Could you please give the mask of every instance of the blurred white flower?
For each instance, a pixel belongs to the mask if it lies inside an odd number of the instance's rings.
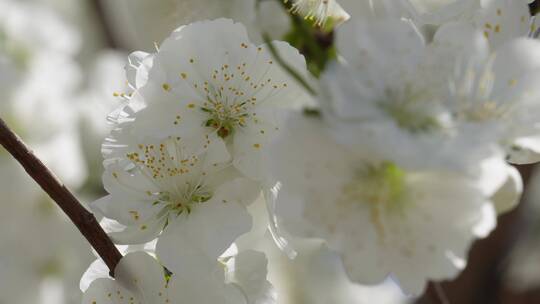
[[[482,31],[494,49],[512,38],[527,36],[530,30],[530,20],[531,18],[528,5],[529,0],[410,0],[416,11],[415,15],[421,22],[436,25],[443,25],[450,22],[464,22],[472,24],[476,29]]]
[[[389,151],[363,138],[359,131],[340,135],[356,146],[344,145],[332,138],[334,133],[323,120],[295,115],[290,118],[286,127],[289,132],[282,134],[268,153],[271,161],[270,169],[282,184],[277,200],[276,211],[280,225],[296,236],[320,238],[327,242],[329,247],[340,254],[348,274],[353,281],[363,283],[379,283],[392,273],[406,293],[421,294],[427,281],[454,278],[465,265],[469,245],[477,238],[486,236],[495,226],[496,216],[489,198],[497,187],[485,185],[492,183],[490,175],[477,178],[454,171],[435,169],[431,170],[415,165],[422,162],[404,160],[400,150]],[[422,159],[425,155],[419,150],[416,157]]]
[[[79,36],[65,24],[51,11],[43,6],[16,1],[2,0],[0,4],[0,60],[2,69],[0,73],[3,80],[1,84],[6,86],[2,91],[3,99],[12,95],[13,91],[21,88],[28,91],[26,87],[32,78],[31,75],[36,73],[37,68],[51,67],[53,65],[46,65],[46,61],[53,59],[55,64],[68,64],[71,56],[75,54],[80,43]],[[52,87],[48,90],[61,90],[65,87]],[[55,71],[58,76],[62,76],[62,72]],[[48,69],[49,72],[54,73],[55,69]],[[61,58],[56,59],[52,56]],[[61,80],[67,78],[61,77]]]
[[[80,36],[46,7],[27,2],[1,0],[0,8],[0,115],[53,171],[72,188],[78,187],[85,178],[85,170],[76,130],[75,103],[71,102],[72,95],[79,84],[80,72],[73,59],[79,47]],[[72,297],[76,298],[73,283],[83,270],[81,266],[87,263],[89,247],[80,234],[51,202],[11,156],[0,149],[0,192],[3,198],[0,232],[2,256],[0,260],[0,302],[13,303],[40,303],[40,287],[48,280],[56,281],[54,285],[66,291],[62,297],[66,302]]]
[[[486,60],[490,53],[487,38],[468,24],[448,24],[441,27],[434,36],[433,42],[427,44],[414,25],[407,21],[388,19],[379,21],[349,23],[338,29],[338,44],[345,62],[334,63],[322,76],[322,93],[321,104],[324,114],[343,120],[345,124],[335,122],[338,141],[341,133],[362,132],[369,135],[369,142],[385,151],[400,150],[399,156],[406,163],[416,159],[419,163],[409,164],[425,168],[467,172],[472,176],[478,176],[477,164],[500,153],[501,138],[491,123],[480,124],[482,128],[464,122],[449,101],[463,105],[473,102],[462,94],[457,97],[456,88],[449,93],[449,88],[459,86],[461,81],[470,86],[480,85],[474,78],[457,75],[452,86],[452,77],[463,61],[472,65],[467,71]],[[501,190],[493,198],[499,212],[510,210],[518,201],[522,188],[521,178],[514,168],[504,164],[501,158],[494,167],[494,174],[490,174],[493,186]],[[501,90],[490,99],[504,97],[506,93]],[[533,127],[531,122],[519,128]],[[426,154],[423,158],[414,158],[420,153]],[[519,88],[516,94],[525,92]],[[529,108],[519,107],[524,110]]]
[[[277,293],[280,304],[315,304],[338,303],[354,303],[359,304],[366,303],[391,304],[406,303],[406,299],[397,285],[389,281],[382,285],[374,286],[361,286],[350,281],[337,254],[333,252],[320,240],[310,240],[298,238],[287,238],[291,241],[290,248],[297,252],[293,260],[286,253],[277,247],[269,230],[269,218],[265,200],[261,197],[248,209],[254,218],[254,225],[252,231],[240,237],[235,243],[240,251],[250,249],[264,252],[268,258],[268,277]]]
[[[0,107],[2,116],[36,152],[39,157],[57,174],[63,179],[67,180],[71,186],[79,186],[84,179],[85,171],[74,127],[75,122],[74,107],[69,100],[79,82],[80,72],[72,59],[78,47],[79,37],[65,24],[60,21],[54,13],[41,6],[25,3],[2,0],[0,4],[0,77],[2,86]],[[6,194],[17,187],[8,186],[18,183],[14,181],[7,184]]]
[[[537,84],[540,76],[540,42],[531,39],[521,38],[509,42],[500,47],[494,55],[486,58],[479,63],[467,62],[456,73],[452,82],[449,104],[458,120],[484,132],[488,129],[506,149],[510,162],[521,164],[540,161],[540,132],[538,128],[537,119],[539,111],[538,101],[540,97],[540,89]]]
[[[261,30],[268,32],[273,38],[278,39],[282,38],[289,28],[289,22],[287,14],[275,0],[260,1],[259,14],[257,14],[257,0],[164,0],[157,2],[150,2],[142,0],[120,0],[118,1],[108,1],[104,3],[109,21],[112,25],[113,32],[118,40],[129,49],[139,49],[147,51],[153,51],[155,42],[160,42],[168,36],[172,30],[182,25],[204,20],[209,20],[223,17],[232,19],[246,25],[251,38],[257,42],[263,42],[260,34]]]
[[[168,278],[163,267],[153,258],[143,252],[137,252],[126,255],[120,262],[115,271],[116,279],[103,278],[95,280],[86,291],[82,303],[87,304],[99,303],[108,304],[117,303],[118,300],[152,304],[163,303],[182,303],[197,304],[201,303],[216,304],[220,303],[243,304],[273,304],[274,300],[260,302],[256,299],[249,298],[251,289],[258,286],[244,284],[269,284],[266,280],[266,260],[263,254],[252,252],[243,252],[229,260],[226,265],[215,262],[212,273],[199,272],[193,269],[172,270],[172,274]],[[249,275],[249,280],[245,280],[245,275]],[[231,277],[235,279],[231,281],[226,277]],[[227,276],[226,273],[235,273]]]
[[[454,67],[450,65],[446,68],[431,65],[430,60],[437,62],[443,61],[451,55],[443,53],[431,60],[428,47],[414,25],[407,21],[390,19],[385,19],[380,21],[360,22],[351,22],[338,29],[338,46],[344,59],[331,65],[321,76],[321,95],[319,99],[323,114],[336,131],[335,135],[337,140],[343,135],[342,143],[347,144],[348,134],[354,132],[369,134],[366,145],[372,144],[390,152],[400,149],[399,157],[408,162],[412,161],[420,153],[425,153],[425,157],[417,159],[420,163],[410,164],[425,168],[458,171],[468,171],[473,175],[478,174],[476,168],[480,160],[490,157],[498,153],[496,139],[488,132],[472,135],[454,121],[451,110],[445,103],[448,93],[449,79]],[[477,49],[473,48],[470,52],[474,53]]]

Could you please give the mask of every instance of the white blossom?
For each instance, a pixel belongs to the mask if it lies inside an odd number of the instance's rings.
[[[84,179],[84,166],[73,125],[75,121],[74,109],[68,101],[78,82],[80,71],[71,58],[77,49],[79,37],[51,11],[39,5],[2,0],[0,4],[0,87],[0,111],[4,120],[35,150],[37,155],[61,177],[69,181],[71,186],[79,186]],[[7,186],[4,193],[9,193],[18,187]],[[14,172],[5,166],[1,171]],[[0,157],[5,158],[2,151]]]
[[[250,275],[250,283],[267,284],[266,278],[266,260],[263,254],[252,252],[243,252],[234,257],[225,265],[215,262],[213,268],[213,272],[209,274],[185,269],[173,271],[169,278],[164,268],[153,258],[143,252],[135,252],[127,255],[121,260],[115,271],[115,280],[107,278],[96,279],[85,292],[82,304],[134,303],[147,304],[170,303],[216,304],[227,303],[236,304],[275,303],[274,301],[260,302],[251,301],[248,297],[249,292],[245,290],[242,280],[228,281],[226,272],[237,272],[240,277],[247,272],[254,271]]]
[[[126,110],[128,117],[124,120],[133,120],[134,133],[162,138],[169,136],[193,139],[201,145],[193,144],[193,149],[202,148],[208,137],[214,137],[227,144],[234,166],[248,177],[258,180],[263,178],[260,158],[268,143],[279,130],[281,109],[293,108],[306,102],[306,94],[288,74],[275,61],[265,45],[257,46],[250,43],[243,26],[226,19],[194,23],[177,29],[160,47],[159,51],[152,56],[152,66],[148,71],[147,81],[132,97],[131,104]],[[274,46],[286,62],[302,73],[306,73],[305,62],[297,50],[282,42],[274,42]],[[142,67],[141,73],[146,73],[147,69]]]
[[[151,241],[165,231],[160,237],[157,246],[162,261],[174,260],[184,256],[190,256],[188,267],[197,267],[193,260],[198,259],[203,268],[209,260],[214,260],[227,249],[238,236],[248,231],[251,225],[251,217],[244,208],[255,199],[259,190],[258,185],[241,177],[229,164],[229,155],[222,141],[208,137],[206,151],[196,154],[189,154],[185,152],[192,144],[179,138],[172,138],[160,141],[134,142],[125,141],[124,154],[119,158],[108,161],[103,178],[104,185],[109,195],[93,203],[92,207],[109,218],[115,220],[126,227],[122,231],[110,233],[111,237],[119,244],[139,244]]]
[[[498,138],[501,144],[505,147],[511,162],[516,163],[531,163],[540,160],[538,156],[539,150],[538,140],[539,132],[536,120],[540,93],[537,83],[540,71],[539,67],[540,61],[539,53],[540,49],[540,43],[536,40],[521,38],[509,42],[500,47],[494,55],[486,58],[478,64],[470,63],[462,65],[461,69],[457,70],[452,82],[449,104],[458,120],[480,129],[487,129]]]
[[[417,165],[432,169],[467,171],[472,175],[478,175],[477,164],[505,150],[497,131],[482,123],[483,129],[463,122],[451,103],[468,104],[468,99],[456,96],[455,82],[466,81],[467,85],[475,86],[477,82],[458,75],[452,80],[463,61],[472,66],[466,70],[476,67],[490,55],[487,38],[468,24],[450,24],[440,27],[431,43],[426,43],[414,25],[407,21],[387,19],[383,21],[360,22],[343,26],[338,33],[338,44],[345,60],[330,67],[322,77],[323,96],[320,101],[325,114],[354,124],[344,124],[336,123],[338,132],[353,128],[369,133],[376,146],[386,146],[386,150],[400,150],[400,157],[407,161],[419,153],[426,154]],[[517,204],[521,191],[521,179],[514,168],[499,162],[494,167],[493,180],[498,179],[493,185],[505,185],[493,199],[499,211],[508,210]]]
[[[424,288],[427,280],[440,280],[454,278],[465,265],[469,246],[476,238],[484,237],[494,228],[496,219],[493,205],[489,199],[493,194],[494,186],[486,187],[486,183],[491,183],[489,175],[478,179],[456,171],[432,170],[416,165],[422,162],[404,160],[400,150],[389,151],[367,140],[358,132],[343,134],[341,140],[336,141],[330,128],[320,119],[296,115],[291,117],[287,126],[289,132],[278,139],[270,152],[271,170],[282,185],[277,200],[276,212],[280,223],[286,230],[298,236],[320,238],[326,241],[329,247],[340,254],[347,272],[352,280],[361,283],[379,283],[391,273],[407,293],[420,294]],[[346,136],[353,145],[344,145],[340,142]],[[421,158],[423,154],[415,156]]]
[[[446,104],[452,68],[431,67],[428,46],[413,24],[407,21],[387,19],[380,21],[349,23],[338,30],[338,45],[344,60],[333,64],[326,70],[321,78],[321,95],[319,99],[323,114],[336,131],[336,138],[355,130],[368,134],[370,139],[375,146],[385,146],[388,151],[399,149],[403,160],[412,161],[419,152],[427,155],[417,165],[429,168],[439,168],[443,170],[470,170],[473,175],[478,161],[496,155],[499,149],[489,131],[471,135],[467,128],[463,128],[454,121],[452,110]],[[433,60],[437,62],[449,57],[446,53]]]

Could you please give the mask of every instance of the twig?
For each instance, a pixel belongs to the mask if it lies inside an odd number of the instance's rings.
[[[266,33],[262,33],[263,39],[267,46],[270,52],[279,65],[284,69],[300,84],[313,96],[315,96],[316,92],[300,74],[293,68],[282,58],[273,44],[268,34]]]
[[[122,257],[121,253],[117,249],[99,224],[94,215],[85,209],[76,198],[59,180],[29,149],[21,139],[8,127],[4,121],[0,118],[0,144],[23,166],[26,171],[41,187],[58,205],[68,216],[100,256],[110,269],[111,276],[114,276],[114,269]]]
[[[450,304],[450,302],[441,284],[442,283],[436,282],[434,283],[433,283],[436,294],[441,304]]]

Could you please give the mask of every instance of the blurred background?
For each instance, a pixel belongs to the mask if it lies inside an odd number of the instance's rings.
[[[229,17],[246,24],[253,42],[261,42],[260,30],[269,31],[276,38],[283,37],[287,32],[289,20],[275,0],[263,0],[257,13],[254,0],[0,0],[0,116],[34,149],[36,153],[77,195],[84,204],[102,196],[100,144],[108,132],[107,114],[126,101],[127,88],[124,73],[128,53],[136,50],[151,51],[176,27],[196,20]],[[0,304],[63,304],[80,303],[79,281],[82,274],[95,259],[93,252],[78,231],[4,150],[0,150]],[[490,237],[475,244],[470,254],[469,265],[456,281],[431,284],[425,295],[417,299],[403,297],[391,282],[372,288],[347,285],[346,292],[354,292],[357,303],[460,303],[494,303],[503,304],[540,303],[540,172],[533,165],[519,168],[527,183],[526,191],[519,208],[501,217],[497,230]],[[290,293],[297,293],[296,288],[310,290],[294,282],[296,266],[315,267],[327,263],[323,253],[316,252],[301,261],[277,263],[284,269],[278,277],[284,280],[273,284]],[[333,270],[325,270],[316,274],[329,277]],[[283,259],[279,252],[269,249],[277,260]],[[537,1],[530,5],[533,15],[538,8]],[[334,288],[325,292],[344,292],[345,288]],[[309,304],[320,304],[315,300],[305,301]],[[289,304],[303,304],[291,300]]]

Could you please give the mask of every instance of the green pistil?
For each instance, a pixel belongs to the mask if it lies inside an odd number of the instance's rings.
[[[210,114],[211,118],[206,121],[205,124],[206,127],[210,127],[216,129],[218,136],[224,139],[228,137],[234,133],[236,127],[245,127],[245,118],[250,115],[246,113],[235,115],[233,115],[227,112],[223,113],[212,109],[202,107],[201,110],[205,112]]]
[[[406,105],[398,103],[382,103],[381,108],[392,117],[398,126],[407,130],[413,133],[424,132],[428,132],[435,129],[441,127],[438,121],[432,117],[423,114],[414,109],[409,109]]]
[[[194,194],[191,198],[191,202],[196,203],[202,203],[206,202],[212,198],[212,194],[208,192],[203,192],[205,193],[198,193]]]
[[[389,213],[402,213],[408,200],[408,197],[405,172],[392,162],[385,162],[375,166],[370,166],[359,171],[353,182],[346,186],[345,191],[350,199],[362,201],[374,206],[380,206]]]
[[[316,108],[309,107],[305,107],[304,109],[303,107],[303,115],[307,117],[321,118],[322,114],[320,109]]]
[[[233,128],[232,123],[228,122],[222,122],[218,121],[215,119],[210,119],[206,122],[205,126],[208,127],[213,127],[211,128],[217,129],[217,135],[224,139],[231,135],[234,129]]]

